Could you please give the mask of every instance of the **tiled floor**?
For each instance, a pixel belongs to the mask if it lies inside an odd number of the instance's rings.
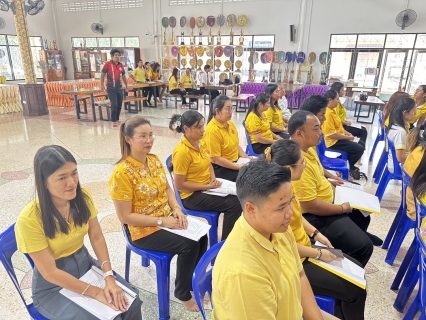
[[[38,117],[24,117],[20,114],[0,115],[0,231],[5,229],[14,222],[22,209],[34,196],[34,184],[32,163],[35,152],[44,145],[57,144],[69,149],[77,159],[81,182],[92,194],[99,212],[99,218],[108,246],[114,268],[119,273],[124,274],[125,245],[119,222],[115,215],[113,204],[109,199],[107,183],[115,163],[120,156],[118,130],[106,122],[76,122],[74,108],[50,108],[50,115]],[[378,248],[374,248],[374,253],[367,267],[368,296],[366,310],[366,319],[402,319],[402,315],[392,307],[396,294],[389,289],[391,283],[406,251],[412,239],[411,232],[407,237],[393,266],[388,265],[383,261],[387,251]],[[130,281],[141,290],[144,319],[158,319],[155,268],[152,264],[149,268],[142,268],[139,259],[133,254],[131,264]],[[165,109],[161,104],[158,109],[146,108],[140,114],[150,119],[157,137],[152,152],[159,155],[163,162],[172,151],[180,137],[168,129],[168,119],[177,110]],[[382,202],[382,214],[373,216],[369,231],[384,238],[399,205],[400,195],[400,183],[391,182]],[[0,307],[2,311],[2,319],[24,319],[28,317],[20,299],[2,267],[0,270],[0,278],[4,280],[0,285]],[[14,260],[17,273],[26,297],[31,301],[31,268],[21,254],[16,254]],[[373,193],[376,187],[371,180],[372,173],[379,156],[377,152],[373,165],[368,163],[368,158],[377,130],[377,125],[373,126],[367,125],[369,135],[362,169],[370,178],[365,185],[366,190]],[[200,315],[184,311],[182,306],[171,295],[171,319],[201,319]],[[233,120],[239,129],[241,144],[245,149],[245,138],[241,124],[245,117],[245,113],[234,113]],[[171,286],[173,288],[175,269],[174,259],[171,273]],[[199,111],[206,115],[207,109],[201,107]],[[123,120],[131,115],[122,112]],[[90,248],[88,239],[85,244]]]

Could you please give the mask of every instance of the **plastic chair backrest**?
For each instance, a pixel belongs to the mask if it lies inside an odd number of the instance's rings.
[[[174,183],[172,165],[172,155],[170,155],[166,160],[166,166],[171,178],[172,184],[173,189],[176,196],[176,200],[178,201],[178,205],[182,208],[184,208],[179,192],[176,188]]]
[[[212,271],[213,267],[209,268],[215,258],[222,247],[225,241],[221,241],[213,246],[208,250],[204,254],[199,261],[194,271],[192,282],[194,293],[194,297],[196,301],[204,320],[206,319],[204,310],[203,305],[203,301],[206,291],[210,297],[210,301],[212,301]]]
[[[21,290],[20,285],[17,279],[12,262],[12,258],[13,254],[17,251],[17,246],[14,228],[16,224],[12,224],[11,226],[0,235],[0,259],[7,273],[12,281],[22,300],[29,314],[35,319],[41,319],[39,320],[47,319],[39,314],[34,307],[32,303],[28,305],[27,304]],[[26,257],[31,265],[32,269],[34,267],[34,263],[29,255],[25,254]]]
[[[316,147],[317,151],[318,154],[322,156],[325,154],[326,147],[324,137],[322,137],[321,140],[320,144]]]
[[[403,169],[403,165],[399,163],[400,169],[401,167],[402,177],[402,212],[405,213],[407,209],[406,200],[407,188],[410,188],[411,176]]]
[[[245,132],[247,143],[246,154],[250,156],[260,156],[260,154],[255,153],[253,149],[249,134],[245,126],[245,119],[242,123]]]
[[[425,204],[417,198],[415,196],[416,215],[417,229],[418,229],[423,233],[423,237],[426,237],[426,204]]]
[[[391,152],[392,156],[393,167],[394,171],[393,174],[396,175],[401,176],[402,174],[401,167],[396,156],[396,150],[394,146],[393,142],[388,139],[385,140],[387,140],[388,152]]]

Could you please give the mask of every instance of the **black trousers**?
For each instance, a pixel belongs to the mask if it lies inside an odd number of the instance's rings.
[[[219,94],[220,96],[220,92],[217,90],[208,90],[203,87],[200,87],[200,90],[201,94],[209,94],[210,98],[210,101],[213,101]]]
[[[107,92],[109,100],[110,100],[111,108],[111,121],[116,123],[119,119],[123,101],[123,91],[120,87],[120,89],[112,88],[107,88]]]
[[[360,143],[361,141],[365,148],[365,145],[368,133],[366,128],[362,126],[361,129],[350,126],[343,125],[344,129],[345,130],[353,135],[353,136],[361,138],[360,139]]]
[[[235,182],[236,182],[237,177],[239,172],[239,170],[235,170],[223,167],[219,165],[215,164],[213,164],[213,167],[216,178],[220,178]]]
[[[192,297],[190,291],[192,291],[192,278],[196,265],[207,249],[208,240],[207,235],[203,236],[198,242],[172,233],[164,230],[160,230],[135,241],[131,241],[133,245],[142,249],[159,251],[178,255],[177,261],[177,265],[174,296],[182,301],[189,301]],[[130,235],[126,227],[129,239],[131,239]]]
[[[237,197],[233,195],[229,195],[225,197],[216,196],[203,193],[200,191],[195,191],[191,196],[187,198],[182,200],[183,204],[186,208],[191,210],[206,211],[212,211],[223,212],[224,216],[222,232],[222,240],[226,239],[232,230],[235,223],[242,214],[242,208],[240,203]]]
[[[191,88],[185,88],[185,91],[190,94],[197,95],[201,94],[200,93],[200,90],[195,89]],[[198,100],[195,98],[190,98],[191,103],[192,102],[196,102]]]
[[[330,149],[338,151],[343,151],[347,153],[347,156],[350,167],[351,170],[355,168],[355,165],[359,159],[360,159],[364,152],[365,147],[366,146],[361,143],[361,139],[358,143],[352,141],[346,140],[338,140],[335,144],[328,148]]]
[[[306,220],[310,223],[329,239],[333,246],[341,250],[348,255],[360,262],[364,268],[373,253],[373,244],[370,239],[366,234],[367,229],[370,222],[370,216],[364,217],[360,211],[355,208],[351,213],[347,214],[327,216],[320,216],[308,213],[303,214]]]
[[[290,139],[290,135],[288,133],[282,132],[272,132],[275,134],[279,136],[284,139]]]
[[[263,154],[266,149],[272,145],[270,144],[254,143],[253,145],[252,143],[253,151],[258,154]]]
[[[155,90],[158,88],[154,87],[143,88],[144,97],[147,97],[147,102],[151,103],[151,99],[153,95],[153,90]]]
[[[332,297],[336,299],[335,314],[339,319],[350,320],[364,320],[364,315],[365,303],[367,295],[367,291],[359,287],[340,277],[313,263],[312,264],[307,258],[303,263],[304,270],[313,290],[314,294]],[[346,254],[345,257],[361,267],[361,264]]]
[[[183,104],[187,104],[185,96],[186,95],[186,91],[183,91],[179,89],[175,89],[170,91],[171,94],[179,94],[181,95],[182,103]]]

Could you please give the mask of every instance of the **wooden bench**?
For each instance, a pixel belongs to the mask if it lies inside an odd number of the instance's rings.
[[[190,100],[189,102],[189,109],[198,110],[199,106],[199,99],[200,99],[204,96],[202,95],[198,95],[188,94],[184,96],[186,97],[184,98],[192,99],[196,99],[196,108],[191,108],[192,103],[191,102]]]
[[[79,106],[81,101],[82,103],[83,101],[83,105],[84,111],[83,110],[82,112],[80,108],[80,112],[82,114],[87,114],[87,100],[90,99],[90,95],[85,95],[78,98]],[[94,98],[100,98],[100,97],[104,98],[108,98],[108,95],[105,93],[98,93],[93,95]]]
[[[166,101],[166,108],[169,108],[168,104],[168,100],[170,100],[167,98],[175,98],[175,107],[173,108],[177,109],[177,105],[178,99],[179,98],[182,96],[179,94],[172,94],[167,92],[167,93],[164,94],[164,97]]]
[[[230,96],[228,97],[232,100],[230,101],[236,102],[236,112],[246,112],[248,109],[247,102],[251,99],[249,98],[253,98],[256,96],[253,94],[241,94],[237,96]],[[239,106],[240,108],[241,106],[242,101],[244,104],[244,110],[239,110]]]
[[[147,99],[147,97],[127,96],[126,96],[123,101],[125,109],[126,111],[127,109],[129,113],[137,113],[140,111],[142,111],[142,103],[140,103],[142,101],[146,101]],[[134,106],[133,104],[132,106],[131,102],[135,102]],[[138,102],[140,102],[137,104],[135,103]],[[131,108],[134,107],[134,109]]]
[[[99,116],[100,120],[103,121],[111,121],[111,111],[110,100],[108,99],[104,100],[95,102],[95,106],[98,106]],[[105,107],[106,109],[106,113],[107,115],[105,119],[103,116],[103,114],[102,107]]]

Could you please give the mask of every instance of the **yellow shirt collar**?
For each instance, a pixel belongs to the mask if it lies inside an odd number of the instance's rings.
[[[240,225],[242,229],[248,233],[260,246],[267,250],[271,252],[275,252],[273,245],[273,241],[276,240],[276,235],[274,234],[271,235],[271,241],[268,240],[258,232],[252,227],[250,225],[246,220],[244,216],[245,215],[242,215],[239,220]]]

